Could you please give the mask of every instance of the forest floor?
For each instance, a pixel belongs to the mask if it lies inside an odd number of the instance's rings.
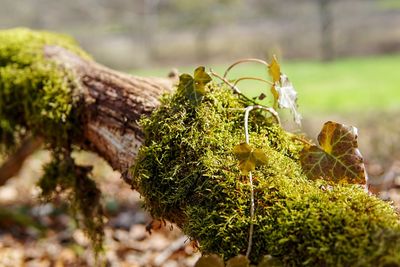
[[[61,198],[55,203],[43,203],[38,200],[39,192],[35,185],[42,172],[41,165],[51,157],[47,151],[39,151],[25,162],[24,166],[19,175],[0,188],[0,267],[36,267],[97,266],[94,256],[90,248],[90,243],[82,231],[78,229],[75,222],[68,214],[68,207]],[[153,220],[141,207],[141,202],[139,194],[131,190],[129,186],[123,182],[118,173],[113,171],[104,161],[92,153],[80,152],[75,155],[78,162],[88,164],[94,164],[93,175],[103,194],[103,201],[106,213],[105,242],[105,251],[99,258],[107,262],[107,266],[117,267],[154,266],[166,266],[170,267],[185,266],[193,266],[200,255],[187,237],[183,236],[179,229],[168,223],[153,226],[151,234],[146,230],[146,226]]]

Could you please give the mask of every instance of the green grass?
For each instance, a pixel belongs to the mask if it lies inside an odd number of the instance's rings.
[[[400,55],[374,57],[341,59],[328,63],[304,61],[292,62],[281,62],[281,69],[288,76],[298,92],[298,100],[300,111],[304,114],[317,113],[342,113],[400,109]],[[246,76],[250,76],[266,78],[266,69],[261,65],[254,63],[246,63],[234,69],[229,76],[230,78]],[[262,92],[269,92],[269,87],[260,82],[245,82],[238,84],[242,91],[251,96],[255,96]],[[159,69],[157,70],[150,70],[132,71],[135,75],[152,76],[165,76],[169,69]],[[218,73],[223,74],[224,70],[229,64],[212,66]],[[187,72],[191,73],[194,67],[184,67],[178,69],[182,72]]]

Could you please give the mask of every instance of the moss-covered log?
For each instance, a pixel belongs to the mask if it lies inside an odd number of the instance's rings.
[[[49,146],[62,147],[72,143],[84,148],[96,151],[110,163],[113,168],[125,172],[137,154],[137,150],[144,137],[136,122],[143,114],[149,114],[158,104],[160,95],[173,86],[170,79],[136,77],[109,69],[95,62],[69,37],[58,34],[31,31],[26,29],[14,29],[0,32],[0,134],[2,138],[3,150],[10,147],[27,134],[27,130],[34,135],[43,137]]]
[[[244,141],[244,108],[250,103],[231,93],[230,89],[210,84],[200,104],[195,106],[183,95],[179,93],[163,98],[162,105],[148,118],[142,120],[146,142],[141,148],[137,165],[132,170],[134,174],[133,186],[139,190],[146,200],[146,207],[154,217],[167,219],[178,224],[186,234],[199,241],[202,252],[217,253],[227,258],[246,253],[250,223],[250,185],[247,177],[242,175],[238,167],[238,162],[233,153],[234,147]],[[310,181],[303,173],[299,158],[303,145],[294,135],[286,132],[267,115],[260,112],[250,117],[250,144],[265,151],[269,162],[253,172],[255,196],[255,230],[250,258],[257,263],[263,255],[271,255],[281,260],[285,266],[400,266],[400,223],[398,215],[391,205],[367,194],[360,185],[338,185],[332,186],[323,180]]]
[[[44,192],[55,188],[51,179],[72,172],[61,184],[77,188],[75,195],[87,200],[75,203],[85,216],[100,212],[81,205],[92,205],[88,200],[98,197],[98,192],[86,178],[87,169],[74,166],[68,155],[73,146],[96,151],[116,169],[124,173],[127,181],[144,196],[146,207],[155,218],[166,219],[176,223],[187,235],[199,241],[200,249],[206,253],[217,253],[227,258],[247,251],[250,220],[250,186],[246,178],[241,175],[232,151],[234,146],[244,141],[243,126],[244,114],[243,109],[249,104],[247,100],[231,93],[230,89],[211,83],[207,86],[201,100],[194,103],[179,91],[161,98],[161,105],[157,108],[161,94],[171,87],[171,81],[162,79],[146,79],[130,76],[110,70],[95,63],[69,39],[57,35],[20,30],[0,32],[0,129],[3,147],[9,148],[27,135],[40,136],[55,153],[54,165],[48,165],[45,180],[41,185]],[[323,180],[310,181],[303,173],[299,159],[303,144],[284,130],[261,111],[252,113],[250,120],[251,144],[263,150],[268,155],[268,163],[254,171],[255,209],[255,233],[250,258],[255,263],[264,255],[272,255],[288,266],[400,266],[400,223],[398,214],[389,204],[365,193],[361,187],[353,185],[329,185]],[[86,225],[95,230],[100,224],[95,221]],[[141,115],[145,115],[139,127],[137,122]],[[88,186],[89,195],[83,191]]]
[[[136,77],[109,69],[95,62],[70,38],[63,35],[44,32],[31,31],[26,28],[0,31],[0,153],[11,155],[1,167],[0,182],[3,183],[15,173],[22,164],[17,160],[22,160],[38,145],[26,147],[24,140],[44,140],[45,146],[52,151],[53,160],[45,166],[45,173],[39,182],[42,192],[42,199],[52,200],[60,190],[67,193],[75,216],[91,238],[96,251],[101,250],[103,218],[102,208],[100,202],[100,193],[90,175],[90,168],[86,166],[77,166],[71,156],[71,152],[76,149],[84,149],[94,151],[107,160],[113,168],[120,171],[126,180],[130,180],[128,169],[131,165],[143,140],[143,134],[136,121],[144,114],[150,114],[159,103],[159,98],[162,93],[171,89],[172,83],[169,79],[156,78],[152,79]]]

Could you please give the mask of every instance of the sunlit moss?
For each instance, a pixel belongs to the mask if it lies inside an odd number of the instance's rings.
[[[181,94],[167,95],[162,100],[162,105],[149,117],[141,120],[146,139],[145,144],[141,147],[137,164],[132,169],[133,185],[144,196],[145,206],[155,218],[162,218],[177,223],[188,236],[199,241],[201,251],[205,253],[219,253],[226,259],[236,255],[246,253],[250,221],[250,189],[248,178],[241,175],[233,151],[234,146],[244,141],[244,108],[249,104],[226,88],[215,85],[208,85],[206,94],[199,105],[195,106]],[[250,117],[250,142],[252,146],[260,148],[268,155],[269,163],[253,172],[256,207],[254,241],[250,258],[257,263],[263,255],[273,255],[289,266],[400,266],[400,227],[398,215],[389,204],[367,194],[358,186],[336,186],[332,188],[320,180],[310,181],[303,175],[298,155],[303,146],[274,122],[267,113],[255,112]]]
[[[18,135],[22,135],[28,130],[34,134],[42,136],[53,145],[63,146],[80,130],[76,127],[77,113],[74,105],[73,90],[76,86],[73,75],[50,60],[46,59],[44,55],[44,46],[49,45],[56,45],[66,48],[83,57],[88,58],[90,57],[78,47],[74,40],[66,36],[45,32],[40,32],[22,29],[0,30],[0,137],[2,138],[3,150],[18,142]]]
[[[42,190],[42,197],[49,200],[61,192],[65,192],[71,204],[71,210],[86,231],[93,242],[94,247],[97,252],[101,250],[103,235],[103,216],[100,201],[100,192],[97,188],[95,182],[89,178],[89,169],[76,165],[71,157],[72,144],[79,143],[82,129],[79,125],[80,117],[79,98],[74,97],[74,91],[77,87],[74,74],[44,56],[44,49],[46,45],[55,45],[63,47],[83,58],[90,59],[88,55],[80,49],[74,40],[67,36],[47,32],[33,31],[25,29],[0,30],[0,152],[9,152],[27,135],[41,136],[45,141],[47,146],[53,153],[53,160],[44,167],[45,172],[39,183]]]

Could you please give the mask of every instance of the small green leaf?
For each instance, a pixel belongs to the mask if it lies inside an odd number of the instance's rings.
[[[212,79],[210,75],[205,72],[205,67],[201,66],[195,69],[197,70],[194,71],[194,75],[195,85],[196,89],[204,90],[205,85],[209,83]]]
[[[237,159],[240,160],[244,160],[248,159],[252,150],[251,146],[246,143],[242,143],[240,144],[235,146],[234,149],[234,153]]]
[[[318,137],[319,147],[315,145],[307,146],[303,149],[300,159],[303,168],[308,177],[312,179],[323,178],[341,183],[362,183],[365,179],[365,169],[362,156],[358,149],[357,138],[357,129],[354,127],[341,124],[335,122],[328,121],[324,125]]]
[[[246,256],[242,255],[238,255],[228,260],[226,264],[226,267],[249,267],[250,265],[250,263]]]
[[[223,267],[225,266],[223,261],[222,258],[217,255],[213,254],[209,255],[205,255],[200,258],[196,263],[194,267]]]
[[[198,67],[194,73],[194,78],[188,74],[184,74],[180,75],[180,81],[178,87],[178,91],[182,92],[193,104],[198,105],[201,101],[206,92],[205,89],[205,85],[211,81],[211,77],[206,73],[204,67]]]
[[[254,149],[252,154],[255,159],[257,164],[260,165],[264,165],[268,163],[268,159],[265,153],[260,149]]]
[[[254,171],[256,166],[267,164],[268,160],[268,159],[265,153],[260,149],[254,149],[249,145],[246,143],[242,143],[236,146],[235,146],[233,151],[236,157],[239,161],[239,168],[243,175],[247,175],[249,171]]]

